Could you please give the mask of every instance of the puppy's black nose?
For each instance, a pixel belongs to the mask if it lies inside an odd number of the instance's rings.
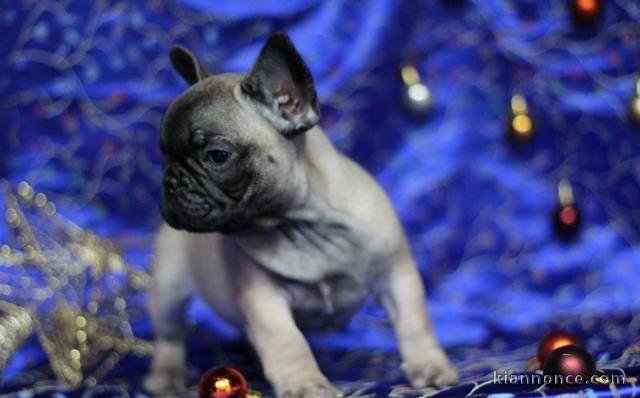
[[[187,192],[191,191],[195,184],[192,176],[191,176],[185,171],[177,167],[174,167],[167,169],[164,175],[163,180],[164,187],[168,193],[174,194],[180,192]]]

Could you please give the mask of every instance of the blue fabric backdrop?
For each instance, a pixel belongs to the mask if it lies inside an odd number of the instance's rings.
[[[338,148],[361,163],[386,188],[406,228],[429,293],[432,316],[440,339],[447,347],[480,347],[502,353],[536,341],[542,332],[570,325],[597,351],[606,342],[618,341],[618,351],[639,337],[640,323],[633,313],[640,305],[640,128],[629,123],[626,111],[640,71],[640,3],[630,0],[607,1],[603,22],[592,30],[577,29],[564,1],[319,1],[315,0],[242,2],[238,1],[4,1],[0,15],[0,96],[0,176],[15,184],[24,179],[48,195],[67,218],[121,244],[130,262],[148,267],[151,235],[160,222],[158,202],[162,160],[157,143],[159,121],[168,104],[187,87],[171,69],[167,53],[172,42],[190,47],[212,72],[247,71],[269,32],[287,30],[313,73],[322,105],[322,125]],[[346,330],[311,337],[316,349],[395,349],[393,336],[377,306],[367,305]],[[553,235],[551,215],[557,203],[556,185],[562,177],[571,180],[584,222],[579,238],[566,244]],[[504,141],[505,120],[511,94],[517,90],[527,97],[537,129],[531,146],[516,151]],[[405,62],[415,65],[435,98],[428,119],[414,120],[403,107],[399,69]],[[190,308],[191,320],[226,341],[238,334],[220,323],[198,300]],[[16,357],[5,380],[28,368],[26,359],[42,358],[34,340]],[[8,237],[8,228],[0,227],[0,243]],[[147,322],[135,332],[149,337]],[[459,363],[473,359],[460,350]]]

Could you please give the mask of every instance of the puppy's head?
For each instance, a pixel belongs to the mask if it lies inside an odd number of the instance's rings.
[[[178,46],[173,47],[170,54],[173,67],[192,86],[178,98],[165,115],[161,130],[160,143],[164,158],[162,213],[165,220],[175,228],[198,232],[233,232],[250,226],[260,219],[276,217],[289,206],[306,186],[305,174],[300,166],[300,135],[318,123],[319,107],[311,74],[286,34],[278,33],[270,37],[262,49],[251,71],[246,74],[211,75],[188,50]]]

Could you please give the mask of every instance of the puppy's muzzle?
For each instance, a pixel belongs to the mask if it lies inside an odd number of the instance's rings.
[[[166,170],[163,180],[164,186],[166,191],[172,195],[181,193],[179,192],[189,191],[193,185],[193,178],[186,173],[181,171],[179,168],[174,167]]]
[[[177,167],[172,167],[166,171],[163,180],[164,188],[168,198],[172,202],[178,207],[176,210],[181,214],[192,217],[201,217],[210,213],[213,208],[212,202],[208,199],[206,194],[199,188],[197,183],[191,175]]]

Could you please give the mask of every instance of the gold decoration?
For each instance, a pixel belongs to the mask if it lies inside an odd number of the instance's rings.
[[[534,135],[534,125],[531,117],[529,113],[529,108],[525,98],[521,94],[516,94],[512,96],[510,104],[510,113],[507,131],[507,138],[512,144],[521,145],[528,143]]]
[[[26,311],[19,307],[7,302],[0,302],[0,309],[4,313],[0,318],[0,369],[4,368],[10,358],[18,349],[31,333],[32,325],[32,318],[28,311]]]
[[[427,85],[422,82],[418,71],[413,65],[406,65],[401,68],[400,73],[404,87],[404,92],[403,99],[405,107],[414,115],[412,116],[422,117],[426,116],[432,105],[432,95]]]
[[[630,101],[629,108],[629,116],[632,122],[636,124],[640,124],[640,78],[636,82],[635,92]]]
[[[0,341],[14,341],[13,346],[18,346],[26,337],[31,324],[48,357],[51,367],[59,380],[71,386],[77,386],[82,383],[93,384],[114,367],[123,356],[129,353],[144,355],[151,353],[151,343],[135,338],[131,326],[127,300],[140,294],[149,283],[149,275],[127,264],[112,242],[98,237],[92,232],[84,230],[58,214],[55,205],[42,193],[36,192],[27,182],[21,182],[15,191],[4,181],[5,218],[14,233],[14,244],[0,245],[0,299],[8,303],[6,313],[26,326],[18,333],[2,327],[4,319],[0,319]],[[6,362],[0,361],[0,372]],[[6,351],[10,355],[17,347]]]

